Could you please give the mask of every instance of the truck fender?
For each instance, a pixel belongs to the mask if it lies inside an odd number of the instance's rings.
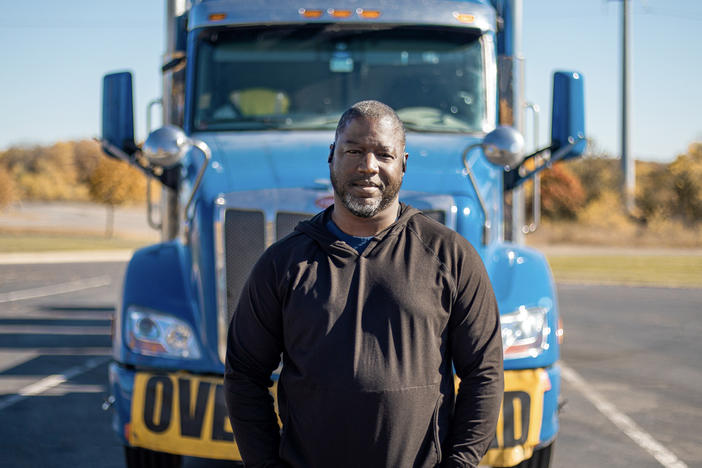
[[[556,286],[548,263],[544,255],[536,250],[523,246],[504,243],[489,247],[484,255],[485,265],[493,287],[501,314],[508,314],[517,310],[523,306],[528,308],[537,307],[547,308],[547,325],[550,329],[547,342],[549,347],[538,356],[515,359],[505,361],[505,368],[523,368],[546,367],[553,364],[558,360],[559,352],[558,340],[556,334],[558,327],[558,310]]]
[[[124,364],[186,368],[191,368],[194,362],[173,358],[157,358],[134,353],[126,346],[126,341],[123,336],[126,317],[129,307],[134,306],[170,315],[187,322],[203,343],[198,318],[199,309],[188,274],[190,270],[190,250],[177,240],[153,245],[137,250],[129,262],[125,272],[122,295],[115,316],[113,343],[113,352],[115,360]]]

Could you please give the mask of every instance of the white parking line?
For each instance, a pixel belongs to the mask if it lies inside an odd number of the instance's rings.
[[[5,303],[55,295],[73,292],[100,287],[111,284],[111,277],[104,275],[102,276],[76,280],[64,283],[21,290],[4,293],[0,293],[0,303]]]
[[[110,326],[75,326],[67,325],[63,326],[59,325],[55,326],[49,325],[0,325],[0,334],[40,334],[63,335],[110,335]]]
[[[674,454],[651,436],[626,415],[618,410],[615,406],[606,400],[573,369],[561,362],[562,375],[565,381],[572,385],[577,390],[620,430],[630,438],[639,446],[654,457],[663,467],[670,468],[687,468],[687,465]]]
[[[82,365],[71,368],[60,374],[56,374],[48,376],[32,384],[26,386],[20,389],[18,393],[10,396],[0,401],[0,411],[31,396],[39,395],[79,375],[89,371],[103,364],[109,360],[107,357],[91,358]]]
[[[0,373],[3,369],[2,365],[7,369],[10,364],[5,364],[8,355],[20,355],[18,359],[22,359],[21,355],[28,356],[27,359],[42,355],[49,355],[53,356],[60,355],[68,355],[72,356],[79,355],[96,355],[107,356],[112,354],[112,349],[109,347],[35,347],[29,352],[24,348],[0,348],[0,361],[4,364],[0,364]]]
[[[0,265],[31,264],[81,263],[106,262],[127,262],[133,255],[133,250],[110,250],[108,251],[72,251],[50,252],[28,253],[0,253]]]

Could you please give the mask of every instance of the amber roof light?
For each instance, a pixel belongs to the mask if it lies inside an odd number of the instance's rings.
[[[356,12],[359,16],[365,18],[374,19],[380,17],[381,13],[380,11],[376,10],[365,10],[361,8],[357,8]]]
[[[339,18],[346,18],[350,17],[353,13],[353,11],[352,10],[342,9],[333,9],[331,8],[327,10],[330,15]]]
[[[453,15],[457,20],[463,23],[473,23],[475,20],[475,16],[470,14],[466,14],[462,13],[454,12]]]
[[[308,18],[318,18],[322,16],[323,12],[323,10],[319,9],[310,9],[300,8],[298,11],[301,16]]]

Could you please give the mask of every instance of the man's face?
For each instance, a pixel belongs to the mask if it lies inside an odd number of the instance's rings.
[[[371,218],[388,206],[396,199],[402,183],[407,156],[404,150],[400,137],[390,118],[372,119],[357,117],[350,122],[339,136],[333,148],[332,159],[330,163],[330,177],[337,199],[356,217]]]

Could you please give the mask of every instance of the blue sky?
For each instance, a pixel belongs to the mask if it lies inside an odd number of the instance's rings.
[[[23,0],[13,2],[3,1],[3,13],[0,17],[0,150],[15,144],[46,144],[61,140],[95,137],[99,135],[101,78],[105,72],[129,69],[135,73],[137,137],[144,138],[146,102],[160,95],[159,67],[163,50],[163,2],[158,0],[88,1]],[[632,11],[632,37],[631,150],[634,157],[649,160],[670,161],[693,141],[702,141],[702,40],[697,32],[702,26],[702,0],[634,0]],[[620,1],[590,0],[524,0],[524,24],[523,53],[525,60],[526,98],[542,107],[540,143],[546,143],[549,126],[552,74],[554,70],[577,70],[585,76],[587,132],[600,148],[612,155],[620,153]]]

